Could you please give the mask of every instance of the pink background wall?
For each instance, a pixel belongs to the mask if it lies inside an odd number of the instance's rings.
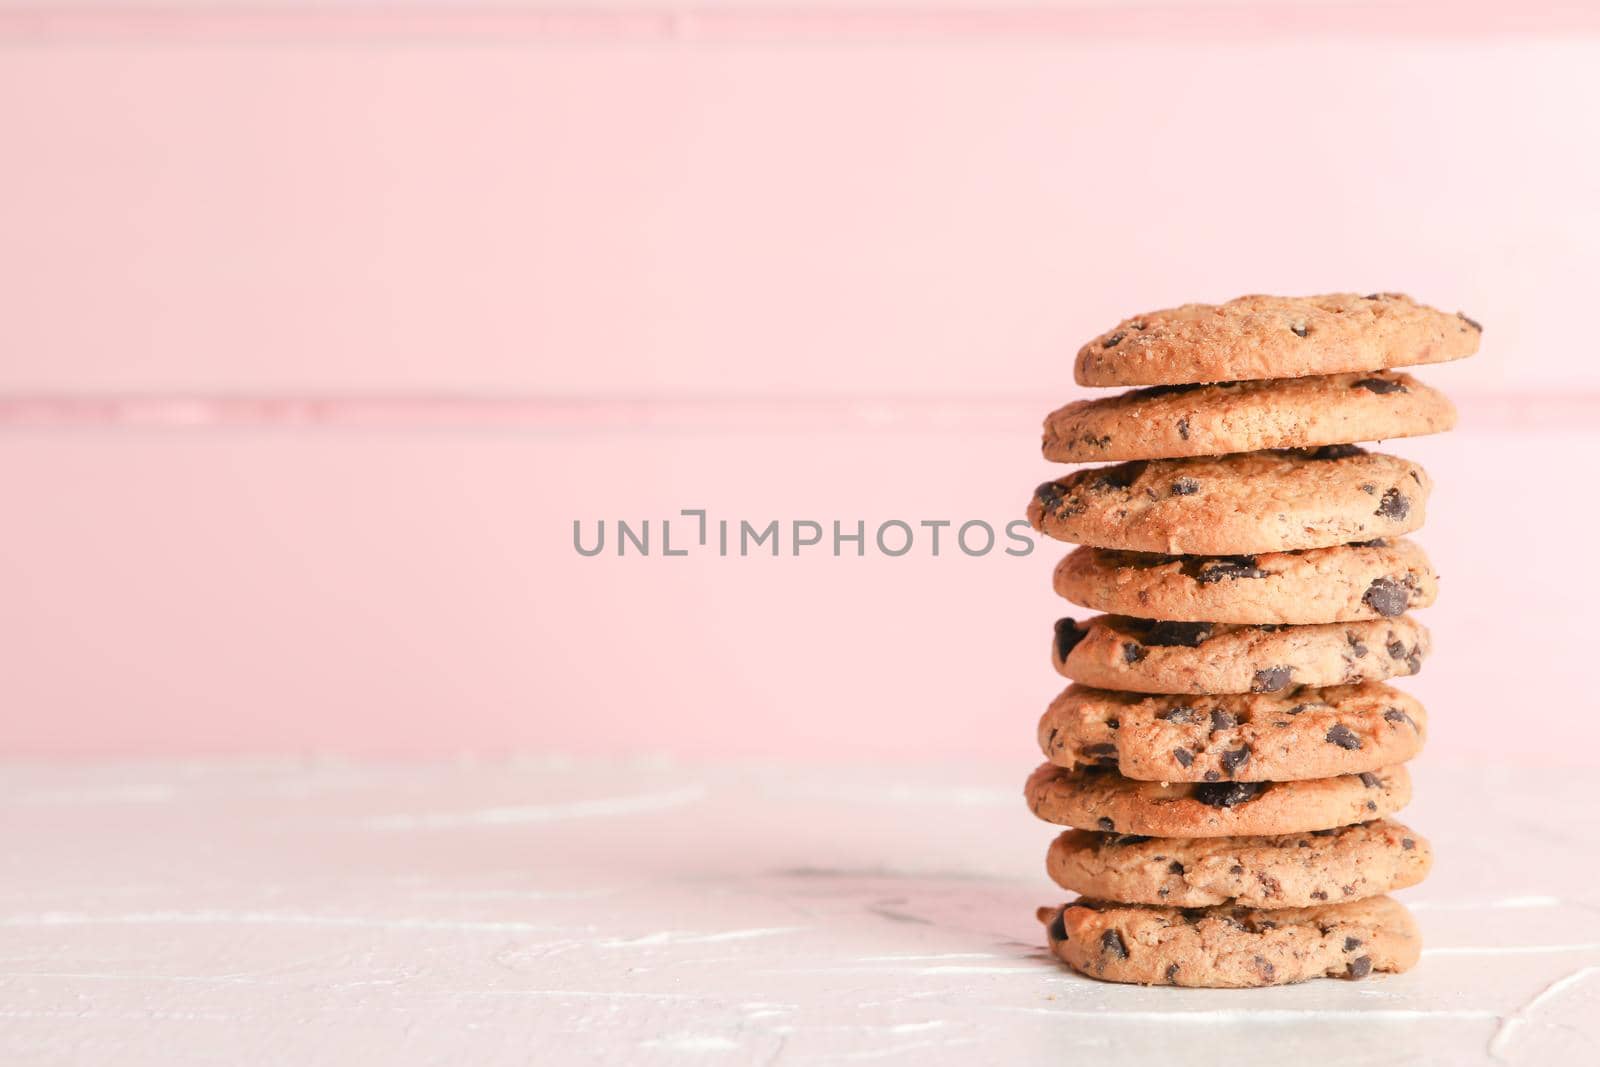
[[[1464,410],[1459,433],[1393,446],[1427,464],[1440,485],[1422,538],[1446,580],[1441,605],[1426,614],[1439,650],[1412,688],[1431,706],[1434,759],[1595,762],[1600,740],[1590,688],[1596,572],[1584,568],[1600,453],[1600,368],[1591,320],[1600,249],[1600,20],[1589,7],[1280,4],[927,8],[906,3],[807,10],[751,4],[385,12],[357,6],[0,8],[0,485],[8,502],[0,570],[0,752],[16,755],[319,751],[401,754],[532,749],[854,759],[1029,759],[1031,722],[1059,685],[1047,664],[1054,545],[1025,558],[579,559],[570,546],[572,519],[657,518],[694,506],[731,519],[1013,518],[1048,467],[1036,456],[1039,418],[1072,396],[1069,355],[1082,340],[1137,309],[1248,292],[1403,289],[1484,321],[1485,349],[1472,363],[1426,371]]]

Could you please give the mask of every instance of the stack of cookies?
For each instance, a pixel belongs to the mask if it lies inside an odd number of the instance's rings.
[[[1411,797],[1406,762],[1422,749],[1425,709],[1386,680],[1417,673],[1429,651],[1429,632],[1408,613],[1435,600],[1437,579],[1422,549],[1404,536],[1422,526],[1431,480],[1419,465],[1356,443],[1447,431],[1456,417],[1446,397],[1394,368],[1462,359],[1478,348],[1479,324],[1391,293],[1288,298],[1249,296],[1221,305],[1190,305],[1131,318],[1087,344],[1076,356],[1079,385],[1141,387],[1118,395],[1069,404],[1047,417],[1042,451],[1052,462],[1105,463],[1039,486],[1027,512],[1034,529],[1079,546],[1053,572],[1056,593],[1099,614],[1056,622],[1052,662],[1071,683],[1051,704],[1038,725],[1045,762],[1026,782],[1027,803],[1041,819],[1070,827],[1048,849],[1048,874],[1079,899],[1039,911],[1053,954],[1084,974],[1111,981],[1188,986],[1247,987],[1408,969],[1419,958],[1420,936],[1408,912],[1385,893],[1420,882],[1432,860],[1427,840],[1393,818]]]

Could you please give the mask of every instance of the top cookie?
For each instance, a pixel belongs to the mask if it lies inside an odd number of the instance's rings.
[[[1058,409],[1045,419],[1042,450],[1047,461],[1090,462],[1176,458],[1295,447],[1311,447],[1423,435],[1451,429],[1457,418],[1452,404],[1441,393],[1400,372],[1372,372],[1186,386],[1158,386],[1094,400],[1080,400]]]
[[[1341,293],[1306,297],[1244,296],[1220,305],[1192,304],[1128,318],[1080,349],[1075,364],[1075,381],[1085,386],[1140,386],[1247,380],[1368,371],[1456,360],[1476,351],[1482,327],[1464,314],[1439,311],[1396,293]]]

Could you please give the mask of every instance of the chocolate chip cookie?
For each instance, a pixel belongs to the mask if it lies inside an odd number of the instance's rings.
[[[1263,782],[1168,783],[1128,779],[1106,768],[1065,769],[1046,762],[1031,774],[1024,789],[1030,809],[1045,821],[1104,832],[1165,837],[1209,837],[1287,834],[1334,828],[1391,815],[1408,803],[1412,786],[1404,765],[1353,775],[1301,781]]]
[[[1395,457],[1366,451],[1352,444],[1308,450],[1261,451],[1216,457],[1138,461],[1082,470],[1037,488],[1026,512],[1033,528],[1056,539],[1100,547],[1170,554],[1232,555],[1307,549],[1400,536],[1422,525],[1431,482],[1420,465]]]
[[[1046,926],[1050,949],[1059,959],[1086,975],[1104,980],[1151,985],[1234,988],[1281,985],[1319,977],[1363,978],[1374,972],[1402,972],[1413,966],[1420,956],[1421,934],[1407,909],[1387,896],[1312,907],[1267,910],[1233,907],[1187,909],[1106,902],[1086,897],[1057,908],[1039,908],[1038,917]]]
[[[1426,733],[1426,713],[1418,700],[1387,685],[1370,682],[1322,688],[1296,686],[1274,693],[1195,697],[1174,695],[1146,696],[1073,684],[1054,699],[1038,723],[1038,741],[1047,760],[1063,768],[1108,767],[1130,779],[1167,782],[1290,781],[1359,773],[1410,760],[1422,749]]]
[[[1159,386],[1100,399],[1075,401],[1050,414],[1044,422],[1043,451],[1045,459],[1062,462],[1099,462],[1199,456],[1282,448],[1309,447],[1430,434],[1449,430],[1456,422],[1455,409],[1444,395],[1405,374],[1382,371],[1203,385]]]
[[[1427,875],[1433,859],[1428,841],[1394,820],[1376,819],[1365,823],[1302,834],[1208,838],[1157,838],[1073,829],[1060,834],[1049,848],[1046,867],[1051,878],[1063,888],[1093,898],[1143,904],[1195,907],[1230,905],[1267,908],[1309,907],[1330,902],[1361,899],[1418,884]]]
[[[1140,693],[1193,694],[1271,693],[1296,685],[1327,686],[1379,680],[1418,673],[1431,645],[1428,630],[1410,617],[1292,626],[1157,621],[1117,615],[1098,615],[1082,622],[1068,618],[1057,620],[1051,658],[1058,672],[1085,685]]]
[[[1075,365],[1076,382],[1088,386],[1142,386],[1280,378],[1372,371],[1455,360],[1471,355],[1478,347],[1482,326],[1463,314],[1439,311],[1398,293],[1340,294],[1304,297],[1244,296],[1220,305],[1193,304],[1131,317],[1079,349]]]
[[[1068,554],[1054,570],[1055,592],[1074,603],[1100,611],[1175,621],[1262,624],[1308,624],[1395,617],[1412,608],[1431,606],[1437,596],[1437,578],[1424,552],[1414,542],[1401,538],[1295,551],[1236,556],[1182,556],[1081,547]]]

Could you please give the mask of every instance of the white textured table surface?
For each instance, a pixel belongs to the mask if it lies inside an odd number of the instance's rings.
[[[1033,907],[1060,898],[1041,873],[1050,830],[1027,814],[1019,795],[1026,767],[977,771],[700,768],[647,764],[598,766],[534,760],[425,766],[261,763],[8,768],[0,772],[0,1062],[7,1064],[420,1064],[952,1062],[1257,1063],[1600,1063],[1600,894],[1596,890],[1597,810],[1580,774],[1417,769],[1417,800],[1404,818],[1433,839],[1439,858],[1433,879],[1406,894],[1428,939],[1421,966],[1404,976],[1243,992],[1128,988],[1098,984],[1067,973],[1044,955]]]

